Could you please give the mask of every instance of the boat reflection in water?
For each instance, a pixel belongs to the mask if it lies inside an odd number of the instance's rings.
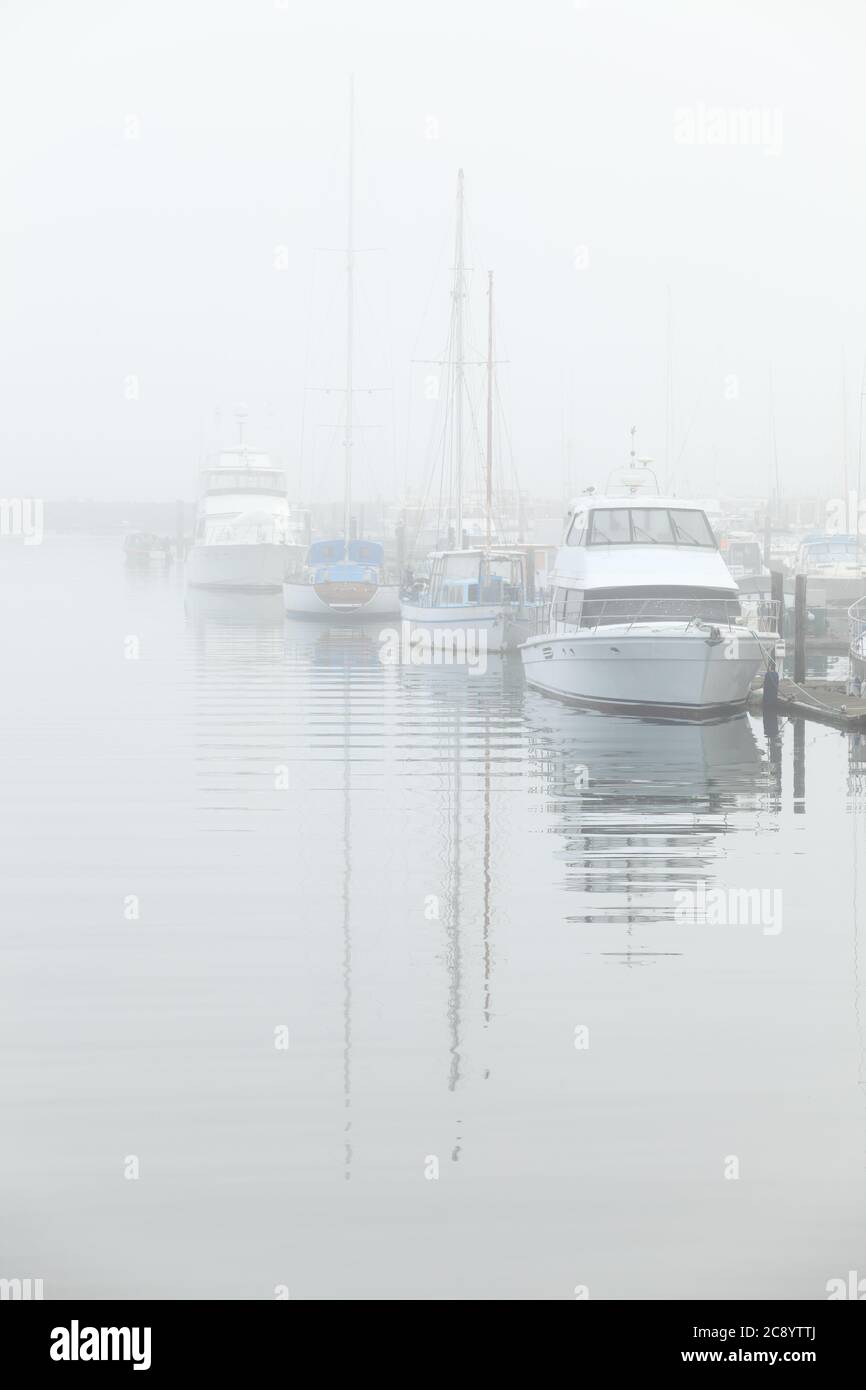
[[[564,865],[567,889],[580,900],[568,913],[569,922],[626,927],[626,941],[613,937],[603,951],[631,963],[654,956],[681,952],[683,939],[666,939],[664,951],[653,949],[659,938],[635,937],[636,925],[673,924],[677,890],[720,887],[724,871],[724,838],[734,827],[730,820],[736,813],[738,833],[743,831],[743,815],[754,817],[778,804],[778,763],[759,749],[750,719],[744,714],[713,722],[663,722],[565,708],[530,694],[528,698],[533,757],[550,797],[548,808],[565,843],[557,852]]]
[[[189,588],[186,592],[184,602],[186,617],[191,628],[197,632],[230,633],[234,628],[246,631],[266,629],[283,635],[283,604],[280,592],[251,594],[236,591]]]

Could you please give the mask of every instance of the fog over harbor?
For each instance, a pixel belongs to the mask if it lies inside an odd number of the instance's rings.
[[[672,322],[675,475],[683,493],[767,493],[770,372],[785,488],[806,494],[842,484],[844,380],[852,458],[863,369],[866,99],[859,75],[864,16],[856,3],[730,3],[720,7],[604,0],[458,4],[201,2],[18,4],[3,9],[3,161],[2,358],[5,491],[15,494],[167,500],[192,491],[203,448],[225,442],[214,414],[246,401],[263,444],[284,456],[297,489],[305,389],[342,381],[339,248],[345,244],[345,133],[348,73],[355,73],[357,96],[357,243],[359,247],[359,382],[390,390],[358,404],[372,426],[358,442],[364,494],[394,496],[422,479],[431,412],[418,359],[441,356],[441,327],[431,308],[447,293],[455,170],[466,169],[472,271],[482,298],[488,268],[497,272],[506,391],[522,484],[544,497],[564,491],[566,436],[574,485],[601,484],[624,454],[629,425],[640,423],[642,452],[664,459],[669,309]],[[339,439],[311,438],[309,417],[304,464],[324,498],[339,495]],[[313,418],[334,420],[319,400],[307,402]]]

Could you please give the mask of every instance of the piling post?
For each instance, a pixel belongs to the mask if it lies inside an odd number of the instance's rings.
[[[805,731],[806,721],[803,717],[793,720],[794,727],[793,736],[793,808],[794,814],[805,814],[806,808],[805,746]]]
[[[784,601],[784,572],[777,570],[771,570],[771,600],[778,605],[777,611],[778,615],[778,631],[780,636],[784,637],[784,620],[785,616]]]
[[[795,625],[794,640],[794,669],[793,678],[796,683],[801,684],[805,680],[806,672],[807,583],[807,575],[798,573],[795,577],[795,600],[794,621]]]
[[[535,552],[533,547],[529,546],[525,553],[525,563],[526,567],[525,578],[525,594],[527,602],[534,602],[536,594],[535,577]]]

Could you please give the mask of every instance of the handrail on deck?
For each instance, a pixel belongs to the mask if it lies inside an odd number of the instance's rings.
[[[848,609],[849,649],[850,654],[862,661],[866,658],[866,596],[857,601]]]
[[[557,618],[554,613],[554,603],[550,599],[538,608],[536,619],[536,636],[552,630],[563,631],[595,630],[610,623],[625,624],[628,630],[638,623],[656,620],[683,624],[686,630],[694,624],[704,624],[718,628],[744,626],[768,635],[779,634],[780,605],[778,601],[765,599],[680,598],[672,597],[643,598],[584,599],[573,619]]]

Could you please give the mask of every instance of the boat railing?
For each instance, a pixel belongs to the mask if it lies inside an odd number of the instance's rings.
[[[849,652],[851,657],[861,663],[866,662],[866,596],[853,604],[848,611],[849,637]]]
[[[644,599],[628,598],[586,599],[576,605],[574,613],[563,617],[556,614],[560,604],[549,600],[536,608],[536,635],[551,633],[574,633],[615,624],[629,630],[636,625],[661,622],[681,624],[685,629],[695,626],[730,629],[745,626],[757,632],[769,635],[779,635],[780,606],[778,601],[759,598],[737,599],[658,597]]]

